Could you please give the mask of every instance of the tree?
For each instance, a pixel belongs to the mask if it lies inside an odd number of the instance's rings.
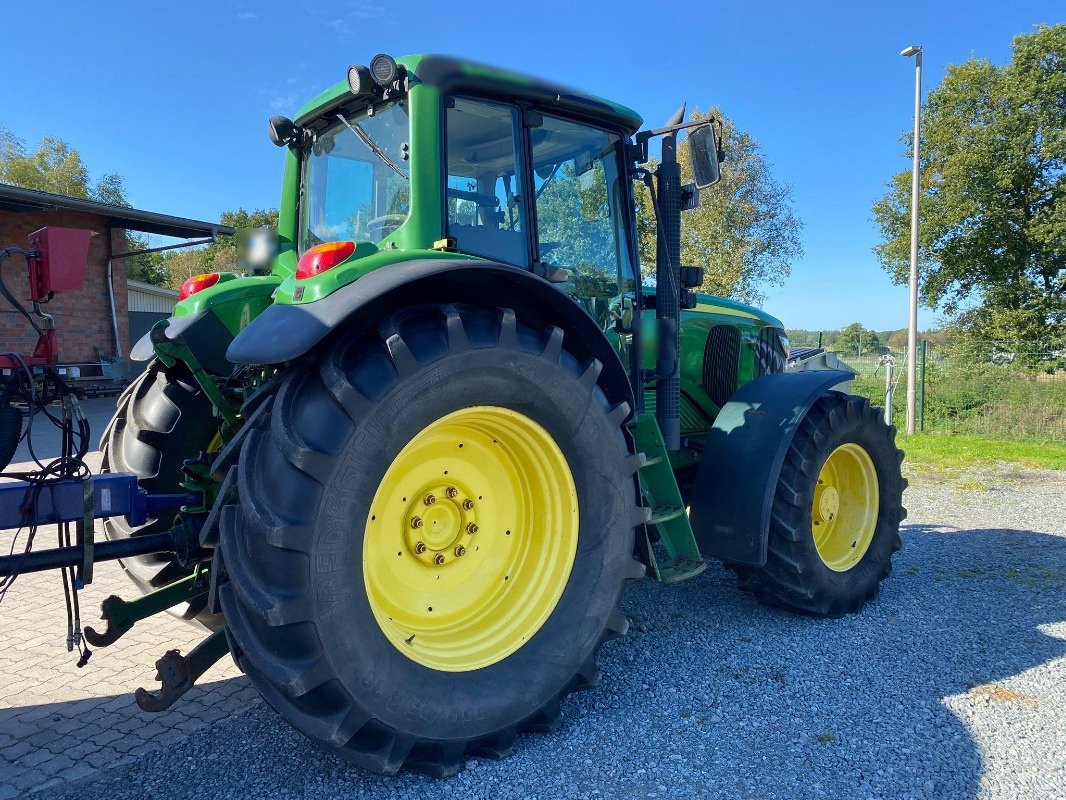
[[[703,267],[706,275],[701,291],[753,303],[761,302],[763,288],[782,284],[789,274],[791,263],[804,254],[800,238],[802,223],[791,209],[791,188],[775,181],[760,145],[749,133],[738,128],[732,120],[716,109],[711,113],[722,120],[725,156],[720,183],[701,192],[699,209],[682,213],[681,259],[683,264]],[[641,259],[646,277],[654,268],[656,223],[648,192],[643,189],[637,192],[638,223]],[[683,146],[677,151],[684,181],[691,180],[691,166],[687,148]],[[692,119],[704,116],[697,110]]]
[[[836,337],[833,347],[835,351],[845,356],[854,355],[858,356],[873,354],[880,354],[885,348],[876,332],[864,328],[860,322],[854,322],[845,327]]]
[[[224,236],[207,245],[180,249],[130,258],[131,278],[134,270],[151,277],[138,279],[178,288],[189,278],[195,275],[210,272],[241,272],[238,260],[236,237]],[[257,209],[250,212],[242,208],[221,213],[220,223],[239,229],[244,229],[267,226],[278,226],[278,209]]]
[[[199,272],[220,272],[224,271],[239,272],[237,244],[236,237],[224,236],[217,239],[203,249],[204,257],[204,268]],[[267,226],[276,228],[278,224],[278,209],[257,209],[250,212],[241,207],[235,210],[222,212],[220,223],[238,229],[247,229]]]
[[[908,346],[908,329],[899,329],[890,332],[887,338],[886,346],[894,352],[903,352]],[[924,334],[919,335],[924,337]]]
[[[24,142],[7,129],[0,125],[0,181],[16,186],[101,202],[122,207],[130,207],[126,196],[123,178],[117,173],[105,173],[93,184],[90,180],[89,172],[79,152],[60,139],[52,137],[44,137],[32,152],[28,152]],[[127,258],[127,273],[129,278],[163,286],[170,282],[168,273],[161,259],[151,254]],[[126,232],[126,251],[145,250],[149,244],[146,236],[132,232]]]
[[[1014,38],[1012,62],[1002,67],[977,57],[949,67],[941,84],[929,94],[923,115],[921,161],[920,293],[926,305],[951,313],[963,327],[988,339],[1042,341],[1062,336],[1066,318],[1066,25],[1039,26],[1034,33]],[[897,173],[888,184],[889,192],[872,208],[884,241],[874,249],[882,265],[898,284],[909,280],[910,216],[910,171]]]

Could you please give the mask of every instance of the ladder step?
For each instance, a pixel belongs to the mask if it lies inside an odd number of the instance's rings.
[[[671,520],[683,516],[686,512],[684,506],[658,506],[653,508],[652,514],[648,522],[650,524],[657,524]]]
[[[707,567],[706,563],[701,560],[679,560],[676,564],[668,565],[661,567],[660,572],[660,579],[662,583],[667,584],[676,583],[693,577],[703,572]]]

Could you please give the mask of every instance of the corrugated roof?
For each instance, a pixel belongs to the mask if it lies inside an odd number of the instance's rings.
[[[182,238],[210,237],[235,234],[233,228],[219,223],[195,220],[35,190],[0,184],[0,211],[19,213],[50,211],[65,209],[87,212],[106,217],[114,228]]]

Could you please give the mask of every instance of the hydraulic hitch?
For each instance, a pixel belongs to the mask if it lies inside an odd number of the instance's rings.
[[[208,591],[210,566],[203,563],[190,575],[175,582],[131,601],[126,601],[113,594],[103,601],[101,617],[108,625],[102,633],[90,626],[84,629],[84,638],[95,647],[105,647],[113,643],[132,628],[135,623],[181,603],[195,599]]]
[[[157,674],[156,679],[162,682],[159,691],[150,691],[139,687],[135,693],[135,700],[142,711],[157,712],[167,709],[193,686],[195,682],[209,668],[229,652],[229,645],[223,629],[213,633],[196,646],[188,655],[184,657],[177,649],[168,651],[156,662]]]

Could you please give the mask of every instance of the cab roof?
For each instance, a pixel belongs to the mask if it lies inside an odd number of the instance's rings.
[[[643,122],[641,116],[632,109],[595,95],[585,93],[562,85],[514,72],[442,55],[412,55],[397,59],[418,81],[436,86],[444,92],[457,93],[468,92],[513,101],[526,101],[545,111],[557,110],[568,115],[621,128],[628,135],[635,133]],[[345,79],[310,99],[297,113],[296,122],[302,124],[344,102],[351,92]]]

